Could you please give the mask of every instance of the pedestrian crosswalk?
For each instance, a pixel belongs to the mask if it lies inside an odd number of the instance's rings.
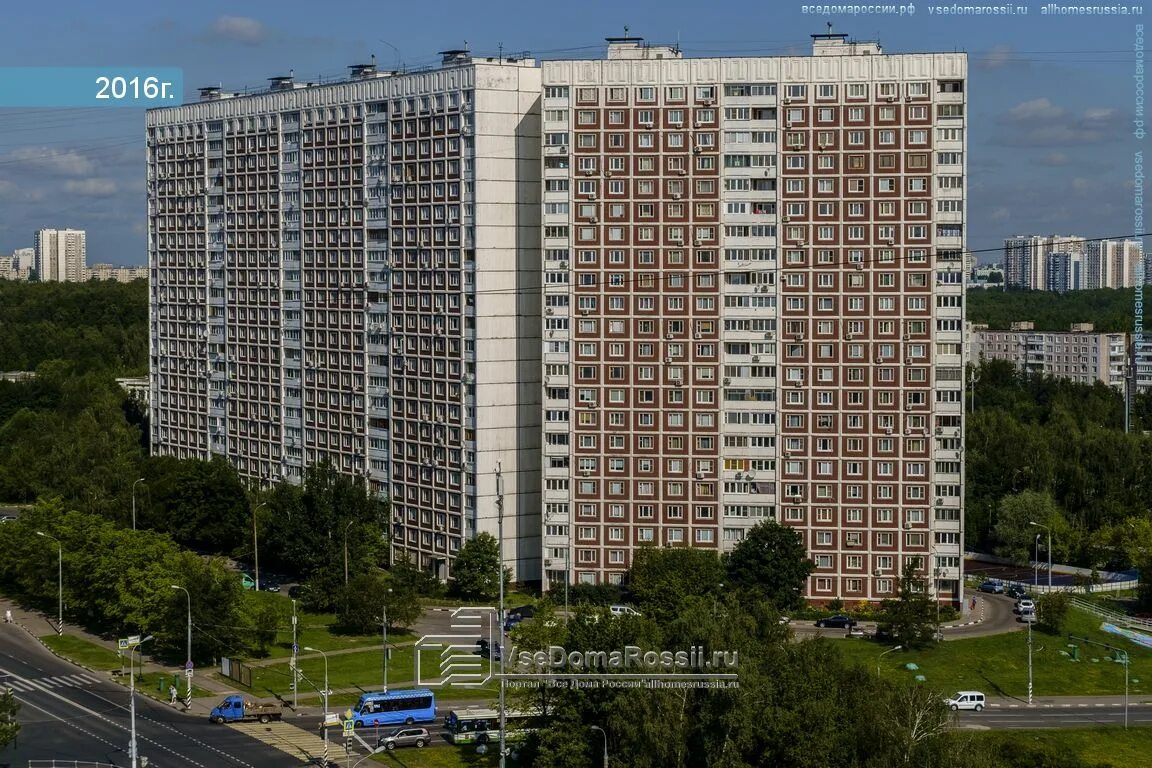
[[[329,750],[333,756],[337,754],[337,742],[333,741],[326,752],[324,740],[317,734],[284,722],[273,722],[268,724],[250,723],[234,723],[227,726],[304,761],[317,757],[326,756]],[[339,753],[343,755],[343,748],[339,747]]]
[[[0,688],[10,688],[18,692],[28,692],[56,688],[68,688],[87,687],[101,682],[98,678],[85,674],[60,675],[47,677],[35,678],[17,679],[0,672]]]

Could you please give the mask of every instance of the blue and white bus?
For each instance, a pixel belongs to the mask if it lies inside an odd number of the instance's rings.
[[[354,727],[358,728],[369,726],[400,724],[410,725],[415,723],[434,722],[436,718],[436,705],[433,691],[428,689],[403,689],[363,694],[353,710]]]

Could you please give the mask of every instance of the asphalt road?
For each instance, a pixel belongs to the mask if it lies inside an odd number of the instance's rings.
[[[1058,704],[1033,707],[1012,707],[994,706],[979,713],[971,712],[959,712],[958,727],[973,729],[1030,729],[1083,728],[1097,726],[1115,726],[1124,724],[1124,707],[1113,704],[1103,706],[1088,704]],[[1128,722],[1131,727],[1152,725],[1152,707],[1143,703],[1129,706]]]
[[[128,747],[130,731],[128,689],[102,676],[68,664],[53,655],[18,628],[0,624],[0,685],[12,687],[21,706],[18,718],[22,726],[17,742],[0,751],[0,766],[24,766],[32,759],[87,760],[122,766],[129,766]],[[142,696],[136,696],[136,724],[139,755],[148,757],[151,768],[279,768],[295,762],[278,750],[230,729],[192,718]]]

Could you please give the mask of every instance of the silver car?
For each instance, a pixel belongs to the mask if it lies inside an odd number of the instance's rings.
[[[379,739],[377,746],[390,750],[400,747],[414,746],[418,748],[422,748],[428,745],[431,739],[429,731],[425,728],[419,727],[402,727],[394,730]]]

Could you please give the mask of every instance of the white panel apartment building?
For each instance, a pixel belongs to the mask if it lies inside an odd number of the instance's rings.
[[[205,459],[222,454],[254,481],[299,480],[305,467],[326,458],[343,472],[360,474],[392,502],[394,551],[447,578],[451,558],[468,537],[497,528],[496,468],[504,478],[505,556],[517,579],[540,579],[539,468],[540,411],[539,124],[540,70],[533,61],[475,59],[453,50],[438,69],[396,76],[356,66],[349,81],[315,86],[275,77],[268,92],[244,96],[204,88],[201,102],[147,113],[151,356],[152,442],[158,454]]]
[[[811,600],[875,600],[894,596],[902,564],[912,559],[926,568],[942,601],[960,599],[962,529],[963,341],[966,55],[957,53],[885,55],[875,43],[852,43],[840,35],[817,35],[812,57],[683,59],[676,49],[646,46],[637,38],[610,39],[607,59],[543,63],[544,441],[543,478],[545,583],[619,581],[637,548],[650,544],[729,549],[756,523],[771,517],[799,529],[817,566],[807,589]]]
[[[37,231],[35,238],[35,257],[34,266],[40,281],[78,282],[83,280],[86,263],[86,234],[85,230],[61,229],[42,229]]]

